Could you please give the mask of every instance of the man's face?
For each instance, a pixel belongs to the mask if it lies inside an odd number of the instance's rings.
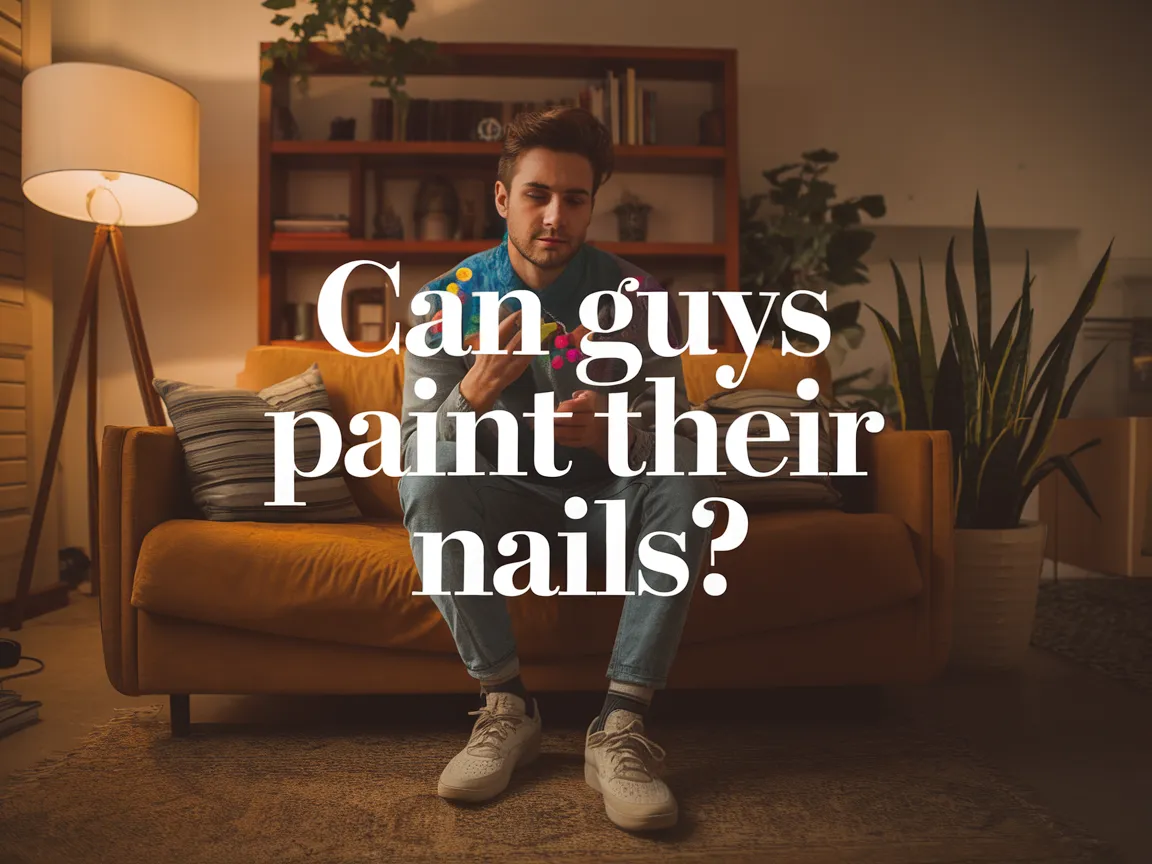
[[[498,180],[496,184],[496,207],[507,222],[509,240],[524,259],[543,270],[563,268],[584,242],[593,211],[592,185],[593,173],[589,160],[577,154],[557,152],[538,147],[521,154],[509,190]]]

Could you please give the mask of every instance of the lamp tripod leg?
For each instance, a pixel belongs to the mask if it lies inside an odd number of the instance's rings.
[[[92,596],[98,596],[100,587],[99,546],[99,511],[98,498],[99,480],[97,427],[98,363],[98,329],[99,295],[98,290],[91,309],[88,332],[87,416],[86,424],[88,487],[88,526],[90,555],[89,578]]]
[[[149,426],[167,426],[159,396],[152,385],[154,374],[133,286],[122,234],[114,225],[110,230],[110,241],[114,268],[122,311],[127,332],[138,386]]]
[[[25,602],[31,584],[36,556],[48,504],[65,421],[79,361],[81,345],[97,298],[100,270],[108,240],[109,230],[108,226],[98,225],[95,229],[78,316],[71,340],[56,406],[38,489],[17,583],[15,598],[11,610],[11,630],[18,630],[22,627]],[[91,380],[97,372],[94,367],[87,370]]]

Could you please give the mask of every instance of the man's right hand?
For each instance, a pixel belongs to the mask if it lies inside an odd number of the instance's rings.
[[[478,415],[490,410],[504,390],[520,377],[533,361],[536,355],[530,354],[518,355],[511,353],[521,348],[522,334],[520,327],[521,311],[517,310],[503,319],[499,326],[499,344],[504,353],[494,354],[475,354],[475,361],[460,383],[460,392]],[[478,334],[465,341],[475,351],[480,343]]]

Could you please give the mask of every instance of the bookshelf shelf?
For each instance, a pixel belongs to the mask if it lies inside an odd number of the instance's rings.
[[[404,241],[349,238],[298,238],[289,233],[273,233],[270,251],[277,254],[330,255],[396,256],[401,261],[418,261],[427,262],[463,258],[482,251],[496,244],[496,240]],[[648,261],[655,260],[690,260],[701,263],[715,263],[723,261],[726,252],[725,245],[717,243],[680,243],[588,241],[592,245],[626,258]]]
[[[258,344],[328,345],[323,341],[299,342],[285,331],[289,275],[295,266],[315,262],[337,265],[356,258],[445,267],[499,242],[492,239],[431,241],[374,239],[367,187],[381,179],[422,178],[436,173],[453,178],[480,177],[494,179],[501,144],[474,140],[274,140],[277,112],[290,104],[293,83],[282,69],[274,69],[271,83],[260,82],[258,157],[259,175],[258,240]],[[712,230],[698,242],[589,242],[654,272],[708,272],[723,289],[739,290],[739,180],[736,51],[728,49],[511,43],[439,43],[433,64],[411,71],[410,80],[427,75],[469,76],[474,78],[573,79],[603,81],[609,72],[621,78],[630,69],[637,81],[696,82],[708,100],[707,109],[721,116],[722,144],[616,144],[614,174],[673,175],[707,177],[711,188],[701,200],[686,201],[685,206],[710,208]],[[273,230],[273,220],[289,216],[289,179],[295,172],[335,172],[348,179],[316,177],[308,183],[337,184],[348,189],[348,232],[339,238],[303,237]],[[309,48],[314,76],[365,75],[340,56],[315,43]],[[736,350],[735,333],[728,327],[717,347]],[[697,140],[697,130],[686,124],[678,140]],[[379,90],[364,86],[365,102],[381,95]],[[676,116],[694,127],[693,114]],[[684,188],[699,188],[693,179]]]
[[[597,78],[609,69],[620,71],[631,65],[640,77],[673,81],[700,81],[725,82],[735,53],[729,49],[604,45],[581,45],[561,43],[438,43],[438,59],[427,66],[414,69],[411,75],[435,75],[546,78]],[[310,46],[309,60],[316,66],[316,74],[341,75],[363,75],[344,58],[315,43]]]
[[[473,167],[490,172],[501,150],[498,142],[446,141],[319,141],[273,141],[270,152],[277,163],[293,169],[330,169],[346,166],[348,158],[359,157],[369,163],[373,160],[386,160],[389,173],[420,172],[431,167]],[[714,146],[670,145],[616,145],[614,152],[616,173],[710,173],[719,175],[724,172],[727,155],[727,148]]]

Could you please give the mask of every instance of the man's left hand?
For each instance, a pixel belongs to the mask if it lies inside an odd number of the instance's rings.
[[[555,410],[557,414],[571,412],[572,417],[556,417],[554,423],[556,443],[573,448],[588,448],[607,459],[607,419],[595,417],[595,412],[606,410],[606,400],[594,391],[580,390],[573,393],[573,398],[560,403]]]

